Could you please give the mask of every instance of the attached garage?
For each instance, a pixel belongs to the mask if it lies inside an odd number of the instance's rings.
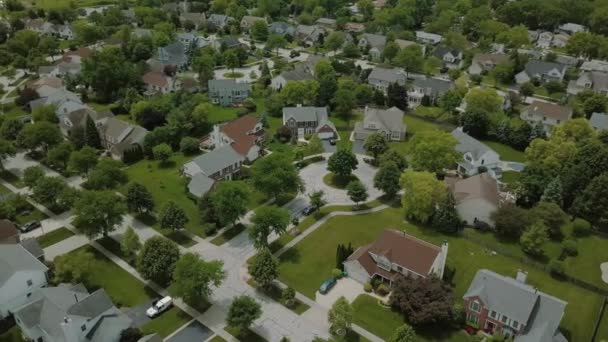
[[[370,278],[367,272],[357,260],[352,260],[344,262],[344,267],[348,277],[362,284],[364,284],[370,281]]]

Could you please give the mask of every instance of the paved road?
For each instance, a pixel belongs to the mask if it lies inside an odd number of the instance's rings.
[[[174,334],[166,339],[165,341],[170,342],[182,342],[205,341],[211,337],[213,333],[209,328],[197,321],[193,321]]]

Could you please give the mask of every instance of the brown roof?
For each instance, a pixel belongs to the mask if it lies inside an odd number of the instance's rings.
[[[551,103],[534,100],[527,109],[529,113],[536,115],[544,116],[552,118],[556,120],[566,121],[570,119],[572,115],[572,110],[570,107],[558,105]]]
[[[379,274],[389,279],[398,273],[387,271],[377,266],[370,253],[380,256],[384,256],[391,262],[399,265],[409,270],[424,276],[429,274],[432,266],[441,251],[440,247],[414,237],[403,232],[386,229],[382,233],[374,243],[360,248],[347,259],[350,260],[356,260],[365,268],[369,275]]]
[[[19,234],[18,231],[15,226],[11,221],[5,219],[1,219],[3,220],[0,220],[0,241],[14,236]]]
[[[54,77],[50,76],[52,77],[43,77],[30,83],[30,87],[37,89],[40,87],[45,85],[51,87],[55,88],[59,88],[63,87],[63,82],[60,78]]]
[[[221,131],[227,136],[235,142],[231,145],[236,152],[242,155],[246,155],[255,144],[261,132],[254,134],[249,134],[255,127],[259,120],[255,117],[251,115],[245,115],[221,126]]]
[[[490,62],[494,64],[499,64],[508,60],[508,56],[503,54],[502,54],[483,53],[485,54],[476,54],[473,59],[474,61],[479,62]]]
[[[68,56],[78,56],[81,58],[85,58],[89,57],[93,54],[93,50],[92,50],[89,48],[85,47],[81,47],[75,50],[66,52],[64,55],[64,57]]]
[[[497,182],[487,173],[483,173],[464,179],[460,179],[452,177],[450,178],[445,178],[448,185],[453,193],[457,203],[460,203],[469,200],[477,199],[481,198],[497,206],[499,205],[500,199]]]
[[[167,77],[164,73],[156,71],[151,71],[143,75],[142,79],[145,84],[149,84],[160,87],[165,87],[167,84]]]

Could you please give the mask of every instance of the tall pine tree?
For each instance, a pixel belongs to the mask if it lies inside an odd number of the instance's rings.
[[[407,92],[405,86],[400,85],[396,83],[389,84],[387,92],[387,107],[396,107],[402,110],[407,109],[408,105],[407,96]]]
[[[563,190],[561,181],[559,176],[553,179],[547,186],[542,196],[541,197],[541,201],[550,202],[555,203],[561,207],[563,202],[562,197],[562,192]]]
[[[101,148],[101,141],[100,136],[94,121],[90,118],[92,117],[87,117],[85,132],[85,137],[86,145],[90,146],[94,148],[99,149]]]
[[[454,233],[464,228],[464,225],[455,207],[455,199],[452,193],[448,192],[443,200],[439,204],[439,206],[433,215],[432,220],[432,226],[436,229],[443,232],[450,233]]]

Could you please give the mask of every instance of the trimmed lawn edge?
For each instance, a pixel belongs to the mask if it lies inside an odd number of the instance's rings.
[[[75,235],[72,231],[64,227],[61,227],[57,229],[40,236],[36,238],[36,239],[42,248],[45,248],[60,242]]]

